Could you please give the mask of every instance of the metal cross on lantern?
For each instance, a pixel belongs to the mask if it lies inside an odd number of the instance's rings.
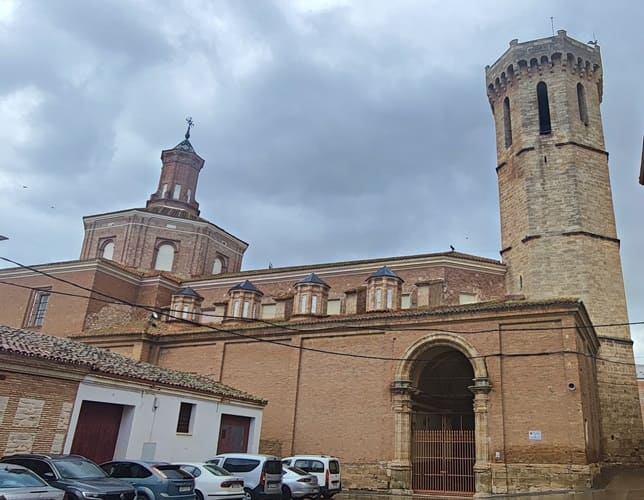
[[[186,121],[188,125],[187,131],[185,135],[185,139],[188,140],[190,136],[190,130],[193,126],[194,128],[194,123],[192,119],[192,117],[188,117],[187,116]]]

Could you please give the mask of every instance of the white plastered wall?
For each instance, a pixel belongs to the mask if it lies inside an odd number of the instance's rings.
[[[178,389],[158,388],[91,376],[87,376],[79,385],[64,449],[65,454],[70,452],[82,402],[89,401],[123,405],[124,409],[114,455],[115,459],[143,459],[170,461],[201,461],[216,454],[221,418],[223,414],[247,417],[251,419],[248,441],[248,453],[258,453],[262,418],[262,407],[220,400],[215,396],[199,395]],[[181,402],[194,404],[189,434],[176,433],[179,410]]]

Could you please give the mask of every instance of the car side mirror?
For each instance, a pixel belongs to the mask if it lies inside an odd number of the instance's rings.
[[[55,479],[55,474],[52,472],[45,472],[42,474],[45,479]]]

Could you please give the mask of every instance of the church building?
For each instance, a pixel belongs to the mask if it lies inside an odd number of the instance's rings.
[[[343,487],[401,493],[468,494],[480,499],[503,493],[570,490],[592,487],[604,466],[643,463],[644,435],[622,272],[600,108],[604,88],[600,47],[571,39],[562,29],[555,36],[526,42],[511,41],[508,49],[486,70],[487,93],[495,125],[501,232],[501,261],[454,251],[242,271],[247,243],[202,217],[196,199],[199,173],[205,164],[190,142],[190,126],[182,143],[162,152],[160,181],[144,207],[84,217],[85,236],[79,260],[0,270],[0,324],[75,339],[164,368],[192,372],[266,400],[258,450],[280,456],[305,453],[334,455],[342,461]]]

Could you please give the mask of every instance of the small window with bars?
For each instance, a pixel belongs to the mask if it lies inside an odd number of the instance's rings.
[[[191,430],[195,404],[188,403],[182,402],[180,405],[178,418],[176,432],[179,433],[187,434],[191,432]]]

